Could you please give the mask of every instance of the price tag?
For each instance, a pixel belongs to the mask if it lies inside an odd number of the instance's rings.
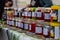
[[[35,33],[42,33],[42,27],[36,27],[35,29]]]
[[[20,23],[20,27],[23,28],[23,23]]]
[[[31,25],[29,25],[29,30],[31,30]]]
[[[45,17],[44,15],[45,19],[50,19],[51,15],[46,13],[45,12]]]
[[[28,24],[24,24],[24,29],[28,29]]]
[[[43,33],[44,35],[48,35],[48,28],[43,28]]]
[[[31,17],[31,12],[28,12],[28,16]]]
[[[34,12],[32,12],[32,17],[36,17],[36,13]]]
[[[37,12],[37,17],[42,17],[42,13],[41,12]]]

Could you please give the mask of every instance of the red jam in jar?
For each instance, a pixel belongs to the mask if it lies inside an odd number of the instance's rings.
[[[50,15],[51,10],[50,9],[46,9],[44,13],[44,18],[45,22],[50,22],[51,20],[51,13]]]
[[[42,25],[38,24],[37,24],[35,28],[35,33],[38,35],[42,35],[43,33],[43,29]]]
[[[33,21],[29,24],[29,28],[30,32],[35,33],[36,22],[34,21]]]

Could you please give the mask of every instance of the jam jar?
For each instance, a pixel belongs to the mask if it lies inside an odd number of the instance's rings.
[[[30,32],[35,33],[36,22],[34,20],[32,21],[31,21],[30,25],[29,23],[29,28]]]
[[[43,26],[42,25],[38,23],[37,25],[36,23],[35,32],[37,35],[42,35],[43,33]]]
[[[45,38],[49,38],[50,36],[50,28],[49,27],[51,26],[44,26],[43,29],[43,35]]]
[[[51,9],[45,9],[44,16],[45,23],[46,22],[50,22],[51,20]]]

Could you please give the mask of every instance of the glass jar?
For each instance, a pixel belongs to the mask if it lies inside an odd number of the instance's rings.
[[[14,25],[15,22],[13,17],[11,23],[13,28],[14,26],[15,28],[15,23]]]
[[[28,31],[29,29],[29,23],[28,18],[26,21],[25,19],[24,26],[24,30]]]
[[[36,22],[35,21],[31,21],[31,23],[29,25],[29,31],[33,33],[35,33]]]
[[[43,26],[41,24],[37,24],[35,28],[35,33],[38,35],[42,35],[43,33]]]
[[[50,28],[49,27],[51,26],[44,26],[43,29],[43,35],[45,38],[49,38],[50,36]]]
[[[44,16],[45,23],[46,22],[50,22],[51,20],[51,10],[49,9],[45,9]]]
[[[15,18],[15,27],[18,28],[18,20],[19,19]]]
[[[18,21],[18,25],[17,23],[19,30],[21,27],[21,25],[20,24],[22,20],[20,18]]]
[[[27,16],[29,17],[26,18],[31,19],[32,14],[31,11],[29,11]]]

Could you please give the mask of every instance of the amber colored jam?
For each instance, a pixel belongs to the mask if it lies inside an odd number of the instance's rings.
[[[46,27],[44,27],[43,30],[43,35],[45,38],[49,38],[50,36],[50,29]]]
[[[31,22],[33,23],[29,24],[29,28],[30,32],[36,33],[35,32],[36,23],[35,22]]]
[[[36,25],[35,29],[35,33],[38,35],[43,35],[43,26],[39,24],[40,25]]]

